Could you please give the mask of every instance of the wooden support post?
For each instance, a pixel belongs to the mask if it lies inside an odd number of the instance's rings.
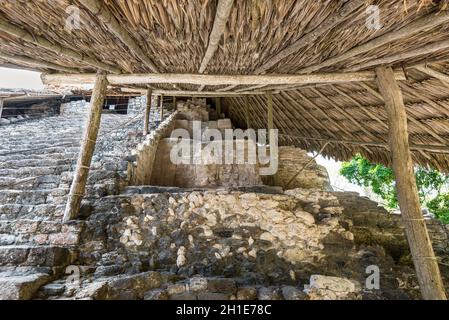
[[[80,208],[82,200],[84,196],[92,158],[94,151],[99,130],[103,105],[105,99],[108,83],[106,74],[102,73],[98,73],[90,103],[90,112],[87,120],[80,151],[74,176],[67,202],[63,220],[64,222],[68,222],[76,217]]]
[[[245,98],[245,114],[247,129],[250,129],[251,127],[249,113],[249,98],[247,95]]]
[[[149,131],[149,126],[151,109],[152,101],[152,90],[148,90],[146,96],[146,107],[144,119],[144,125],[143,134],[144,136],[148,135]]]
[[[0,97],[0,118],[1,120],[3,110],[4,102],[4,98]]]
[[[219,119],[221,119],[222,109],[222,102],[220,97],[217,97],[216,100],[216,112]]]
[[[414,264],[423,298],[427,300],[445,300],[446,296],[438,265],[427,230],[426,223],[422,214],[414,172],[414,167],[410,151],[407,122],[407,116],[402,94],[394,76],[392,68],[380,67],[376,69],[378,86],[384,98],[389,119],[389,139],[393,168],[396,178],[399,202],[408,241],[413,258]]]
[[[273,98],[272,94],[268,94],[267,97],[267,101],[268,113],[267,118],[268,116],[267,130],[268,128],[268,135],[270,130],[274,129],[274,125],[273,106]]]
[[[173,96],[173,111],[176,111],[177,107],[177,100],[176,96]]]
[[[162,122],[164,117],[164,97],[162,94],[160,97],[160,122]]]

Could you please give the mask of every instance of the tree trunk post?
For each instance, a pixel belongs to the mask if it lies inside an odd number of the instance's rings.
[[[160,122],[163,122],[164,114],[164,97],[162,94],[160,97]]]
[[[398,195],[402,218],[404,225],[423,299],[430,300],[445,300],[446,296],[438,265],[427,230],[426,223],[422,213],[418,193],[414,171],[414,166],[409,147],[409,142],[407,122],[407,116],[402,94],[398,84],[395,79],[392,68],[380,67],[376,69],[378,87],[384,98],[389,121],[389,141],[392,158],[392,164],[396,179]]]
[[[84,196],[92,158],[94,152],[100,125],[102,111],[108,84],[106,74],[102,73],[99,73],[96,80],[90,104],[90,112],[87,120],[82,143],[73,180],[67,202],[64,215],[63,222],[68,222],[76,217],[80,208],[82,200]]]
[[[149,131],[149,126],[151,109],[152,101],[152,90],[148,90],[146,96],[146,107],[144,121],[144,125],[143,134],[144,136],[148,135]]]
[[[220,97],[217,97],[216,100],[216,112],[219,119],[221,119],[222,109],[222,102]]]
[[[3,110],[4,102],[4,98],[0,97],[0,118],[1,120]]]

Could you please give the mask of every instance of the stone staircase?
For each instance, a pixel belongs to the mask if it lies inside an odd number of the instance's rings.
[[[84,221],[76,221],[66,224],[61,223],[66,200],[76,163],[87,113],[81,112],[17,123],[0,127],[0,299],[28,299],[41,286],[53,279],[65,269],[77,256],[76,246],[84,226]],[[104,114],[102,118],[101,129],[86,192],[87,198],[117,193],[126,179],[127,162],[123,160],[140,141],[141,119],[122,115]]]

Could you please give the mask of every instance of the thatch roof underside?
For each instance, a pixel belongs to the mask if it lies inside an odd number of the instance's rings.
[[[446,1],[400,0],[353,0],[349,1],[285,0],[243,0],[234,2],[219,47],[206,67],[206,74],[285,74],[371,70],[380,65],[391,65],[406,71],[407,81],[400,81],[409,117],[410,144],[419,147],[412,150],[414,161],[449,172],[449,84],[418,70],[413,67],[425,64],[449,79],[449,25],[444,23],[412,33],[369,50],[320,67],[324,63],[372,40],[404,28],[423,17],[436,17],[446,13]],[[330,140],[322,154],[344,161],[359,152],[372,161],[389,164],[388,135],[388,122],[383,100],[374,81],[363,83],[331,84],[302,87],[225,87],[204,86],[201,90],[235,92],[254,90],[271,92],[275,89],[274,100],[275,127],[279,129],[281,144],[293,144],[311,151],[318,151]],[[143,0],[137,1],[105,0],[103,5],[129,34],[161,73],[198,73],[213,29],[218,0]],[[0,20],[21,28],[35,37],[39,36],[125,73],[148,73],[153,71],[136,52],[115,36],[109,27],[83,5],[81,0],[27,1],[0,0]],[[95,72],[96,68],[87,62],[67,57],[1,30],[0,22],[0,52],[7,55],[51,63],[80,72]],[[250,123],[253,128],[266,128],[267,118],[266,100],[264,96],[248,96]],[[245,97],[224,98],[224,103],[233,121],[242,127],[246,127]],[[380,8],[382,28],[375,30],[366,27],[366,5],[376,4]],[[66,29],[67,9],[71,4],[80,8],[81,27],[70,31]],[[56,72],[50,67],[37,67],[0,58],[0,65],[15,65],[45,72]],[[336,17],[338,22],[315,38],[311,36]],[[352,11],[343,16],[338,13],[351,2],[357,2]],[[198,85],[177,85],[178,90],[199,90]],[[173,90],[173,85],[154,85],[158,89]]]

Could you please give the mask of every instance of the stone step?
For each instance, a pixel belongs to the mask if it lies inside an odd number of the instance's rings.
[[[2,190],[0,193],[0,203],[5,204],[31,204],[35,205],[46,204],[48,196],[51,194],[52,190]]]
[[[39,150],[44,153],[46,150],[51,149],[57,147],[76,147],[80,145],[80,143],[75,143],[71,142],[67,143],[62,143],[57,141],[55,142],[35,143],[34,144],[31,140],[29,143],[24,143],[9,145],[2,145],[1,149],[0,150],[0,154],[11,152],[20,151],[24,151],[31,150],[35,151],[36,149]]]
[[[73,159],[77,157],[78,153],[69,153],[65,152],[63,153],[39,154],[20,154],[20,153],[7,156],[0,157],[3,161],[11,161],[27,159],[32,160],[45,160],[49,159],[58,160]]]
[[[77,159],[53,159],[53,158],[38,160],[26,159],[22,158],[21,160],[7,160],[0,163],[0,169],[18,169],[28,167],[51,167],[55,166],[55,167],[63,165],[70,165]]]
[[[9,150],[20,149],[24,149],[37,146],[53,146],[63,144],[72,144],[70,143],[76,144],[80,143],[81,136],[78,132],[66,133],[68,134],[61,133],[61,135],[49,136],[44,135],[41,137],[34,137],[34,139],[30,139],[31,137],[23,139],[14,139],[6,141],[1,145],[2,150],[9,149]]]
[[[65,204],[57,205],[53,204],[33,205],[11,204],[0,204],[0,219],[4,220],[17,219],[34,219],[39,218],[43,220],[50,220],[60,218],[62,218],[65,206]]]
[[[10,245],[8,246],[0,246],[0,266],[32,266],[55,267],[63,267],[68,265],[71,261],[74,253],[67,248],[56,246],[44,246],[22,245]]]
[[[73,221],[67,224],[63,224],[60,219],[57,221],[52,221],[29,219],[19,219],[17,220],[0,220],[0,245],[14,245],[25,244],[46,245],[73,246],[78,244],[80,234],[84,227],[85,223],[82,221]]]
[[[61,165],[59,166],[38,167],[34,167],[28,168],[28,167],[16,169],[0,169],[0,177],[21,178],[35,177],[40,176],[55,175],[59,175],[64,172],[68,171],[72,171],[76,165]]]
[[[0,151],[0,160],[4,159],[9,160],[11,156],[15,156],[20,155],[24,158],[26,158],[31,155],[43,155],[47,156],[54,154],[60,154],[73,153],[78,154],[79,150],[79,147],[68,147],[56,146],[58,147],[53,147],[45,149],[34,148],[27,150],[19,149],[21,150],[12,150]]]
[[[40,287],[46,284],[52,280],[52,278],[48,273],[44,273],[39,270],[23,272],[15,270],[14,271],[0,272],[0,300],[27,300],[32,299]]]
[[[0,177],[0,189],[10,189],[15,186],[30,186],[34,189],[38,189],[37,186],[44,185],[55,185],[54,187],[48,188],[39,188],[42,189],[51,189],[56,188],[59,184],[61,179],[61,175],[48,175],[44,176],[32,177],[25,178],[3,177],[5,176]]]

